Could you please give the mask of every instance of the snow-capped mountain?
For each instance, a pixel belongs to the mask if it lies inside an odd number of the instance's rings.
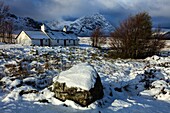
[[[19,17],[13,14],[8,14],[6,18],[6,20],[9,20],[13,22],[14,26],[14,31],[23,30],[37,30],[41,28],[39,27],[43,24],[42,23],[35,20],[29,17]]]
[[[113,32],[113,26],[106,20],[104,16],[98,13],[96,14],[82,17],[72,22],[68,21],[56,21],[46,22],[46,23],[51,29],[56,30],[61,30],[65,27],[63,26],[67,26],[67,30],[72,31],[76,34],[80,36],[90,36],[92,32],[96,27],[100,27],[105,35],[109,35],[112,30]]]
[[[100,27],[102,31],[105,35],[109,35],[112,30],[113,32],[113,26],[106,20],[104,16],[98,13],[96,14],[82,17],[74,21],[66,21],[62,20],[48,21],[40,22],[33,19],[29,17],[19,17],[13,14],[8,14],[7,18],[5,19],[13,21],[14,25],[14,29],[15,31],[26,30],[40,30],[40,26],[44,23],[50,28],[53,30],[61,30],[66,26],[68,31],[72,31],[73,32],[79,36],[91,36],[92,31],[97,27]]]

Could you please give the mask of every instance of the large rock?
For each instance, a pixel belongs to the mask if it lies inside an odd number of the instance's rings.
[[[74,66],[68,70],[60,73],[60,75],[54,78],[54,82],[53,85],[52,90],[55,94],[55,97],[63,101],[67,100],[72,100],[82,106],[87,106],[93,102],[97,100],[102,98],[104,93],[103,92],[103,87],[99,76],[96,71],[91,65],[82,63]]]

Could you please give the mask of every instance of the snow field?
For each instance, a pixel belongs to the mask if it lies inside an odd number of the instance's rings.
[[[39,112],[44,113],[48,113],[55,112],[60,113],[64,112],[69,113],[71,112],[76,113],[96,113],[100,112],[109,113],[115,112],[116,113],[125,113],[129,112],[134,113],[138,112],[143,113],[169,113],[170,101],[170,83],[169,85],[170,79],[170,56],[163,57],[157,56],[149,57],[145,59],[138,60],[128,59],[125,60],[121,59],[112,60],[103,58],[99,50],[92,48],[66,47],[67,48],[59,47],[33,47],[27,46],[27,47],[15,45],[7,46],[1,46],[3,49],[0,50],[0,54],[4,53],[0,58],[0,73],[1,83],[3,83],[3,87],[0,88],[0,113],[26,113],[30,112],[34,113]],[[89,63],[94,66],[100,77],[104,88],[104,95],[103,99],[99,100],[84,108],[69,100],[63,102],[53,97],[54,94],[47,87],[51,85],[52,79],[56,77],[60,74],[69,74],[62,71],[68,70],[74,65],[82,63]],[[82,79],[87,79],[85,78],[81,78],[74,82],[75,79],[70,76],[68,76],[71,85],[76,85],[81,86],[88,89],[94,86],[90,82],[84,85],[76,83]],[[23,72],[19,72],[24,76],[21,77],[13,73],[9,70],[14,68],[16,73],[18,68],[23,69]],[[76,67],[75,71],[82,67],[81,64]],[[83,72],[79,72],[78,74],[83,74]],[[67,79],[60,79],[65,81]],[[51,82],[46,82],[51,80]]]

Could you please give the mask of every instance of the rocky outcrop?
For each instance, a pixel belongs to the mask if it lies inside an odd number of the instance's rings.
[[[82,80],[84,79],[77,81],[81,84],[83,83],[81,82],[89,83],[94,82],[94,86],[93,84],[92,87],[87,90],[88,89],[84,89],[80,86],[81,87],[75,87],[75,85],[71,86],[67,85],[67,82],[60,81],[60,76],[67,76],[67,75],[60,74],[59,78],[55,81],[51,90],[55,93],[55,97],[63,101],[68,100],[66,99],[71,100],[77,103],[82,106],[87,106],[93,102],[97,100],[102,98],[103,96],[103,87],[99,76],[93,67],[89,65],[85,64],[81,64],[76,67],[79,67],[79,70],[74,70],[77,68],[75,68],[76,66],[71,68],[71,69],[67,71],[69,72],[72,79],[74,80],[77,75],[82,76],[90,76],[90,78],[91,78],[95,77],[95,81],[91,79]],[[70,70],[74,71],[75,74],[71,73],[70,74]],[[88,73],[90,72],[91,74],[87,74],[84,69],[88,69],[86,70]],[[85,74],[78,73],[82,71]],[[68,79],[67,77],[65,78]],[[71,79],[70,81],[72,81]],[[69,82],[68,84],[70,84]],[[87,67],[89,68],[86,68]],[[93,73],[94,72],[96,73]]]

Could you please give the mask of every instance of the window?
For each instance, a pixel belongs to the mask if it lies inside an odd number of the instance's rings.
[[[57,40],[57,43],[59,43],[59,40]]]
[[[69,40],[69,44],[71,41],[72,40]]]

